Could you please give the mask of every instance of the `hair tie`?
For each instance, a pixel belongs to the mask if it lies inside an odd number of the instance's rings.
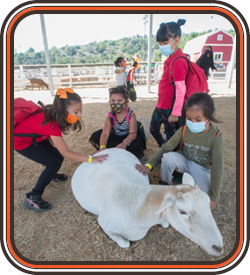
[[[59,87],[56,93],[57,96],[58,94],[59,98],[63,99],[67,99],[68,97],[67,92],[73,94],[74,94],[74,93],[73,89],[69,88],[61,89]]]
[[[178,27],[179,27],[185,24],[186,20],[184,19],[178,19],[177,23],[176,23]]]

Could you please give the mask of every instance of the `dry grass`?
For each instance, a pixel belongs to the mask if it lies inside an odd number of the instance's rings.
[[[15,167],[14,172],[15,185],[14,190],[14,242],[21,255],[30,260],[37,261],[145,261],[218,261],[231,253],[236,243],[236,97],[222,97],[214,98],[217,111],[216,118],[224,122],[218,126],[225,137],[225,163],[223,184],[220,201],[213,213],[215,219],[224,239],[225,254],[219,257],[210,256],[197,245],[189,240],[171,227],[164,229],[158,226],[152,227],[143,239],[136,242],[128,249],[122,249],[105,234],[99,226],[96,217],[82,209],[75,199],[71,191],[71,178],[79,163],[68,160],[64,161],[60,171],[68,175],[69,179],[64,183],[52,183],[46,188],[43,198],[52,204],[52,210],[43,213],[39,213],[25,209],[22,205],[26,193],[32,189],[43,168],[42,166],[29,160],[14,152]],[[107,103],[83,104],[83,117],[85,128],[81,133],[71,133],[65,137],[67,143],[72,150],[86,154],[94,154],[95,150],[87,141],[93,131],[103,127],[103,121],[110,107]],[[134,110],[137,115],[151,116],[156,104],[155,100],[145,100],[130,103],[130,107]],[[154,139],[147,139],[147,149],[141,161],[143,165],[158,148]],[[158,184],[155,178],[160,176],[159,166],[149,175],[151,184]]]

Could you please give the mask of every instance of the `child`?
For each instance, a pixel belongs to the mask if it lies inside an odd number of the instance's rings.
[[[127,82],[127,86],[129,93],[129,98],[131,101],[135,101],[137,98],[136,91],[135,91],[133,83],[135,79],[135,74],[134,76],[135,70],[136,66],[137,68],[137,63],[134,59],[133,57],[132,59],[132,63],[129,69],[128,73]]]
[[[95,132],[90,136],[89,142],[98,150],[103,150],[114,147],[123,149],[127,150],[132,153],[138,158],[140,158],[144,155],[142,151],[146,149],[143,138],[137,128],[137,122],[136,117],[133,111],[128,108],[128,92],[125,87],[118,87],[109,89],[109,93],[110,101],[111,111],[106,118],[103,131],[102,129]]]
[[[182,114],[183,103],[186,90],[185,80],[188,72],[188,68],[187,61],[182,58],[175,59],[178,56],[184,53],[177,47],[180,41],[181,34],[181,30],[180,26],[185,24],[186,20],[180,19],[176,22],[162,23],[157,33],[156,38],[160,46],[160,50],[162,54],[169,57],[165,60],[163,74],[158,87],[158,101],[152,116],[150,127],[150,131],[160,147],[164,143],[175,133],[179,126],[178,124],[179,118]],[[173,60],[176,60],[173,64],[173,76],[176,86],[175,101],[174,98],[174,88],[172,85],[170,74],[170,65]],[[162,123],[164,124],[166,139],[163,138],[160,129]]]
[[[77,130],[77,129],[81,130],[81,123],[79,120],[82,113],[82,102],[80,96],[71,89],[67,88],[65,89],[58,89],[53,104],[45,106],[43,112],[37,114],[31,115],[15,126],[14,131],[14,150],[22,155],[46,167],[40,176],[35,186],[32,191],[26,194],[26,198],[22,205],[28,208],[39,212],[51,209],[51,205],[42,199],[41,197],[47,185],[53,180],[57,182],[66,181],[67,178],[64,174],[57,174],[65,157],[75,161],[84,162],[101,163],[102,161],[107,159],[107,155],[97,156],[94,157],[85,155],[69,150],[61,134],[68,134],[70,129]],[[25,134],[29,134],[34,133],[42,136],[36,139],[38,146],[34,146],[30,137],[19,137],[15,135],[20,133]]]
[[[224,158],[224,141],[223,136],[216,126],[210,123],[211,121],[218,122],[214,117],[214,102],[210,95],[203,93],[195,93],[187,101],[184,109],[186,116],[186,124],[183,139],[182,148],[175,152],[172,151],[180,144],[184,127],[180,128],[169,141],[160,148],[149,160],[145,166],[140,165],[136,165],[136,169],[145,175],[146,175],[161,162],[161,176],[162,180],[159,184],[164,184],[171,185],[173,172],[176,170],[181,173],[187,172],[193,177],[195,182],[201,190],[209,194],[211,202],[210,206],[212,211],[216,206],[216,205],[219,200],[223,174]]]
[[[119,57],[114,63],[114,64],[116,68],[114,72],[115,72],[116,76],[116,81],[117,81],[116,85],[119,86],[126,86],[126,61],[123,57]]]

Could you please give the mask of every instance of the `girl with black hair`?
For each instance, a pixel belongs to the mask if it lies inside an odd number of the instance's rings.
[[[179,127],[179,118],[182,114],[182,110],[186,88],[185,81],[188,71],[188,65],[186,60],[182,58],[176,58],[182,55],[184,55],[182,51],[178,46],[181,38],[181,26],[185,24],[186,20],[180,18],[177,23],[173,22],[163,23],[161,24],[156,36],[156,39],[160,46],[160,50],[162,54],[168,57],[164,63],[163,74],[158,87],[158,101],[152,116],[150,127],[150,132],[156,140],[159,146],[159,147],[166,143]],[[175,90],[172,84],[170,73],[170,67],[173,61],[172,74],[175,84]],[[164,124],[166,139],[161,135],[160,128],[162,123]]]
[[[107,155],[97,156],[94,157],[81,154],[70,150],[64,140],[62,134],[68,134],[71,129],[74,131],[78,129],[80,132],[82,123],[80,119],[82,114],[82,102],[80,96],[74,92],[71,88],[66,88],[64,89],[58,89],[54,101],[52,105],[48,105],[44,107],[44,111],[37,114],[31,115],[15,126],[14,130],[14,149],[20,154],[32,160],[45,166],[45,167],[32,191],[26,194],[26,198],[22,205],[28,208],[40,212],[51,209],[51,205],[42,199],[41,197],[47,185],[53,180],[57,182],[66,181],[67,177],[66,175],[57,173],[61,166],[64,158],[67,158],[75,161],[84,162],[101,163],[102,161],[107,159]],[[17,134],[37,134],[41,136],[36,139],[38,146],[36,146],[32,143],[33,139],[32,137],[21,137],[15,136]]]
[[[114,63],[115,67],[116,67],[114,72],[116,75],[116,85],[119,86],[126,86],[126,80],[127,82],[126,75],[126,60],[122,57],[118,57]]]
[[[205,50],[205,53],[202,54],[196,62],[197,65],[203,69],[206,75],[206,76],[208,80],[209,72],[209,68],[210,68],[217,71],[217,69],[214,65],[213,54],[212,48],[211,46],[207,46]]]
[[[143,138],[140,131],[139,131],[135,114],[128,106],[129,98],[129,93],[125,87],[117,86],[119,87],[111,88],[109,89],[109,93],[111,112],[109,112],[105,120],[104,129],[99,130],[93,133],[90,138],[89,141],[96,149],[101,151],[107,148],[117,148],[124,149],[132,153],[138,158],[144,157],[143,150],[146,149]]]
[[[223,134],[219,131],[218,127],[210,122],[218,122],[215,118],[215,112],[214,103],[212,97],[205,93],[194,93],[187,101],[185,105],[184,110],[186,117],[186,125],[180,128],[169,141],[165,144],[151,157],[146,165],[136,165],[136,169],[140,172],[146,175],[161,162],[161,175],[162,181],[158,182],[163,185],[172,185],[173,175],[174,171],[181,173],[187,172],[193,177],[196,184],[199,188],[210,196],[210,207],[212,211],[218,202],[220,197],[220,192],[222,183],[224,162],[224,141]],[[176,153],[174,149],[180,145],[179,149]]]

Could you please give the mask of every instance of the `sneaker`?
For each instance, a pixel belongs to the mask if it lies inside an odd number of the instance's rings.
[[[41,196],[37,196],[27,195],[23,203],[23,206],[27,208],[35,211],[40,212],[46,211],[52,208],[52,206],[47,202],[42,199]]]
[[[159,183],[161,185],[167,185],[171,186],[171,184],[169,184],[166,182],[162,180],[160,180]]]
[[[58,182],[62,182],[67,180],[69,178],[67,176],[63,174],[59,174],[57,173],[52,179],[53,181]]]

